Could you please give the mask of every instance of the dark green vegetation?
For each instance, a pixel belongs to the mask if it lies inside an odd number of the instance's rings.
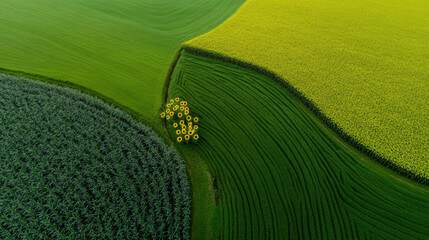
[[[71,90],[0,74],[0,235],[0,239],[188,239],[190,235],[191,211],[190,186],[184,163],[172,148],[165,145],[161,139],[149,128],[125,114],[96,99]]]
[[[183,0],[179,1],[163,0],[54,0],[1,0],[0,5],[0,68],[17,70],[71,82],[90,89],[127,107],[143,115],[148,120],[157,115],[157,111],[160,106],[162,89],[169,66],[181,43],[208,31],[217,26],[234,13],[245,0]]]
[[[187,99],[190,107],[200,118],[200,141],[197,146],[179,146],[184,152],[194,150],[208,165],[213,182],[215,204],[207,206],[213,213],[212,226],[219,226],[213,235],[222,239],[385,239],[429,239],[427,227],[429,223],[429,190],[426,186],[418,184],[386,168],[345,143],[287,90],[273,80],[256,73],[231,64],[208,58],[197,56],[184,52],[179,60],[173,73],[169,94]]]

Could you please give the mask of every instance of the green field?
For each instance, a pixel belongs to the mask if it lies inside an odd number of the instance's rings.
[[[0,74],[0,157],[0,239],[186,239],[190,238],[191,216],[191,189],[184,162],[173,149],[165,144],[153,130],[120,111],[109,106],[97,99],[82,94],[75,91]]]
[[[56,84],[74,87],[90,94],[96,95],[122,109],[130,111],[134,116],[140,117],[160,134],[165,137],[157,111],[161,106],[162,90],[169,67],[175,55],[183,42],[208,31],[217,26],[234,13],[245,0],[223,1],[208,0],[158,1],[116,0],[100,1],[96,0],[80,1],[25,0],[19,1],[5,0],[0,2],[0,72],[27,77]],[[210,237],[212,227],[206,218],[205,205],[210,202],[210,185],[207,173],[207,165],[191,154],[187,156],[187,168],[192,185],[193,210],[192,235]]]
[[[219,226],[213,237],[222,239],[424,239],[429,237],[427,227],[429,220],[429,191],[427,187],[411,181],[388,169],[346,144],[286,89],[271,79],[235,65],[204,57],[200,57],[184,52],[179,60],[172,77],[169,95],[189,100],[189,106],[200,119],[200,138],[198,146],[180,146],[182,151],[192,151],[208,163],[215,190],[215,204],[205,208],[214,208],[213,225]]]
[[[244,0],[225,1],[207,0],[185,0],[181,1],[159,0],[110,0],[106,1],[96,0],[19,0],[1,0],[0,5],[0,68],[22,71],[71,82],[93,90],[104,96],[141,114],[147,119],[154,117],[160,107],[162,89],[170,63],[183,42],[206,32],[217,26],[234,13]]]
[[[256,68],[275,75],[290,85],[323,114],[325,119],[333,123],[339,131],[346,134],[359,144],[386,160],[418,177],[429,179],[429,81],[429,4],[427,0],[355,0],[351,1],[333,0],[292,0],[288,1],[272,0],[265,1],[255,0],[248,0],[232,17],[213,31],[189,41],[186,45],[208,51],[251,64]]]

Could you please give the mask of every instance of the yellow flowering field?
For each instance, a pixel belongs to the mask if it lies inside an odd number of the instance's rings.
[[[407,0],[401,1],[381,0],[377,1],[367,0],[342,1],[338,0],[291,0],[287,1],[273,0],[260,1],[256,0],[248,0],[234,15],[223,24],[210,32],[185,43],[184,48],[202,51],[208,54],[214,54],[234,62],[250,66],[261,72],[271,74],[278,77],[320,111],[322,117],[350,137],[353,141],[383,158],[393,162],[395,166],[422,177],[429,177],[429,30],[429,3],[425,0]]]
[[[179,97],[170,100],[165,106],[165,110],[160,114],[161,118],[165,118],[166,120],[173,128],[177,142],[182,143],[187,143],[191,142],[195,143],[199,140],[198,130],[199,128],[197,124],[199,120],[198,117],[192,117],[190,113],[190,108],[186,105],[188,105],[188,101],[180,101]]]

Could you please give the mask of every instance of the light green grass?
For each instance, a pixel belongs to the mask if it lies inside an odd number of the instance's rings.
[[[414,182],[381,165],[345,143],[287,90],[271,79],[229,63],[184,53],[179,60],[172,77],[169,95],[187,99],[194,114],[199,115],[200,139],[198,146],[188,145],[179,148],[197,153],[208,165],[215,190],[215,205],[206,206],[219,212],[213,219],[213,225],[219,226],[214,237],[221,239],[427,239],[429,235],[427,228],[429,217],[429,191],[427,187]]]
[[[0,67],[3,68],[37,74],[74,83],[88,88],[144,115],[147,119],[152,118],[160,107],[162,89],[169,66],[181,43],[208,31],[221,23],[239,7],[243,1],[187,0],[180,1],[162,0],[77,0],[73,1],[63,0],[54,1],[50,0],[1,0],[0,5]]]
[[[289,1],[273,0],[264,1],[249,0],[229,19],[213,31],[189,41],[186,45],[231,57],[276,74],[314,104],[318,109],[342,131],[373,152],[420,177],[429,178],[429,78],[429,3],[425,0],[392,1],[388,0],[355,0],[351,1],[333,0],[293,0]]]
[[[0,239],[189,239],[191,223],[191,193],[190,184],[184,162],[172,148],[166,145],[155,132],[130,116],[94,98],[69,89],[0,74]]]

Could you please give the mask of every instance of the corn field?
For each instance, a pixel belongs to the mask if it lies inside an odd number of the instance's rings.
[[[153,130],[120,111],[95,98],[84,95],[76,91],[6,75],[0,75],[0,235],[0,239],[190,239],[191,207],[190,186],[184,162],[173,149],[165,144]]]

